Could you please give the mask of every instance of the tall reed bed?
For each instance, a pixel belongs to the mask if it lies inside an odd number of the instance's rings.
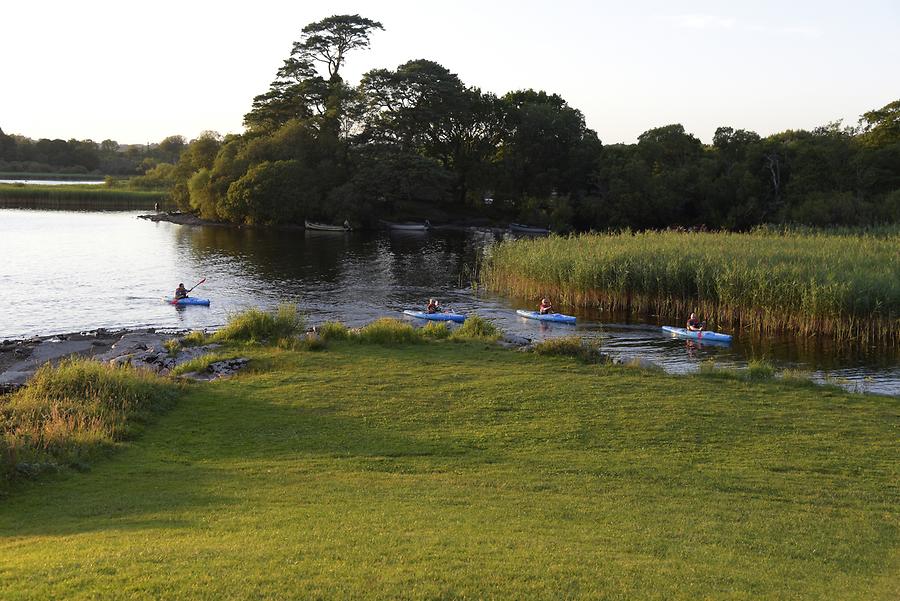
[[[661,315],[681,322],[690,311],[700,312],[707,321],[720,325],[753,329],[763,332],[794,331],[804,335],[829,335],[841,340],[900,345],[900,228],[869,234],[760,230],[748,234],[720,233],[648,232],[527,239],[504,242],[492,248],[483,266],[482,283],[492,290],[511,295],[536,298],[549,295],[563,304]]]
[[[0,206],[17,206],[59,208],[80,208],[85,203],[99,203],[99,208],[103,208],[107,205],[111,208],[152,208],[156,202],[164,204],[168,196],[166,191],[153,191],[133,190],[95,185],[70,185],[62,186],[48,185],[44,186],[36,185],[0,184]]]

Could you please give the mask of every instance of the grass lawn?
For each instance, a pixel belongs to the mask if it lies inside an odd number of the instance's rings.
[[[230,381],[192,385],[176,406],[132,441],[85,473],[69,472],[18,485],[0,504],[0,599],[253,599],[306,598],[898,599],[900,590],[900,400],[781,382],[747,382],[712,376],[681,377],[502,350],[485,344],[447,342],[399,346],[334,342],[322,353],[256,349],[240,352],[255,359],[255,370]]]

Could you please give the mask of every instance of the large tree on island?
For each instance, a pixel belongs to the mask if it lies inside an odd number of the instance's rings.
[[[244,118],[245,125],[251,130],[269,130],[276,129],[291,119],[314,121],[321,130],[330,130],[336,135],[344,112],[343,108],[344,100],[353,94],[339,74],[350,51],[369,47],[371,34],[376,30],[384,30],[382,23],[356,15],[334,15],[306,26],[302,30],[300,40],[294,42],[291,54],[284,62],[267,92],[254,98],[252,109]],[[318,73],[316,64],[325,66],[327,79]]]

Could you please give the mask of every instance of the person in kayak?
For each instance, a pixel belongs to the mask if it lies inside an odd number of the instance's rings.
[[[547,314],[551,313],[553,308],[551,302],[547,298],[543,298],[539,307],[539,313],[543,315],[543,314]]]
[[[690,317],[686,325],[686,329],[690,331],[699,331],[703,330],[705,326],[705,322],[700,322],[696,317],[695,313],[691,313]]]
[[[183,283],[180,283],[175,291],[175,300],[183,299],[188,297],[188,291],[185,287]]]
[[[432,314],[437,313],[441,313],[442,309],[439,303],[436,299],[432,298],[428,301],[427,309],[427,313]]]

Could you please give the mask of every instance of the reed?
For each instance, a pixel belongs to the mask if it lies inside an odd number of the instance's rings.
[[[114,188],[98,185],[43,186],[39,185],[7,184],[0,184],[0,199],[6,201],[80,202],[96,200],[134,203],[144,205],[148,203],[163,202],[168,196],[168,192],[162,191],[138,190],[129,190],[121,188]]]
[[[694,310],[713,326],[743,328],[762,332],[791,331],[805,336],[828,335],[840,340],[900,346],[900,229],[894,227],[866,233],[760,229],[751,233],[624,232],[616,234],[528,239],[504,242],[490,249],[482,269],[482,284],[499,293],[535,298],[548,295],[561,305],[594,307],[658,316],[680,322]]]

